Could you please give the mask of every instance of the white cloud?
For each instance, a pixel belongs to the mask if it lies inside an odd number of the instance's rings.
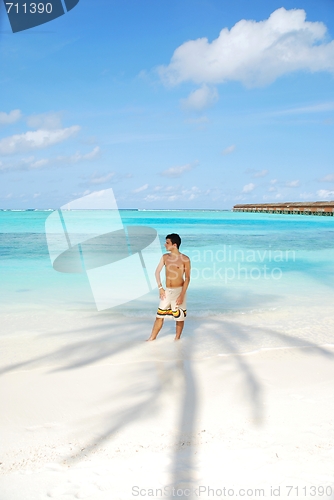
[[[21,170],[26,170],[31,168],[31,163],[34,162],[34,156],[29,156],[31,157],[22,158],[16,162],[14,163],[7,163],[9,162],[3,163],[3,161],[0,165],[0,172],[16,171]]]
[[[93,159],[99,155],[100,151],[100,147],[98,146],[96,146],[91,152],[86,154],[82,156],[82,159],[86,160],[90,160]]]
[[[22,114],[20,110],[18,109],[14,110],[13,110],[8,113],[2,112],[0,112],[0,124],[11,124],[16,122],[20,120],[22,116]]]
[[[145,198],[144,197],[145,201],[153,202],[154,201],[158,201],[164,198],[163,196],[152,194],[147,195]]]
[[[322,189],[317,191],[317,195],[323,200],[330,200],[334,198],[334,191],[326,190]]]
[[[80,126],[72,126],[64,129],[48,130],[41,129],[36,131],[31,131],[21,134],[17,134],[0,140],[0,154],[6,155],[24,152],[30,150],[47,148],[48,147],[66,140],[80,130]]]
[[[76,153],[70,156],[66,157],[58,157],[57,160],[60,161],[75,163],[82,161],[92,160],[98,156],[100,152],[100,149],[97,145],[91,152],[84,154],[79,153],[81,152],[76,152]]]
[[[218,93],[215,88],[211,88],[205,84],[199,88],[190,93],[187,99],[182,99],[181,102],[182,107],[187,110],[194,110],[199,111],[203,109],[207,108],[213,105],[218,99]]]
[[[162,177],[163,176],[170,177],[179,177],[184,173],[191,170],[195,167],[195,164],[190,164],[191,163],[181,166],[172,167],[161,172]]]
[[[103,184],[109,182],[115,175],[114,171],[110,173],[105,175],[99,176],[94,175],[89,181],[89,184],[93,184],[94,185],[99,184]]]
[[[263,195],[263,200],[267,201],[271,200],[270,201],[274,199],[279,199],[283,196],[282,195],[281,193],[277,193],[273,198],[273,195]]]
[[[271,181],[270,179],[270,184],[274,185],[275,184],[279,181],[276,179],[272,179]]]
[[[193,186],[189,189],[185,189],[181,191],[181,197],[182,197],[190,201],[194,199],[199,197],[200,195],[204,194],[201,189],[200,190],[197,186]]]
[[[295,188],[300,186],[300,181],[298,180],[295,180],[287,182],[285,184],[286,187]]]
[[[173,137],[170,135],[158,133],[154,134],[136,134],[126,133],[124,134],[116,134],[111,137],[110,144],[118,144],[127,143],[140,142],[138,143],[152,142],[169,140]]]
[[[204,124],[209,122],[209,120],[207,116],[200,116],[202,117],[194,118],[187,118],[189,119],[185,120],[185,123],[194,124]]]
[[[257,171],[253,174],[254,179],[255,178],[259,178],[264,177],[268,174],[268,170],[264,169],[265,170]]]
[[[320,179],[320,181],[325,182],[334,182],[334,174],[329,174]]]
[[[126,173],[122,173],[120,174],[116,172],[103,173],[99,174],[95,172],[94,174],[89,177],[83,176],[80,177],[84,180],[79,184],[83,186],[88,186],[102,184],[106,184],[110,182],[112,180],[113,183],[119,182],[132,177],[132,174]]]
[[[222,153],[223,155],[227,155],[233,153],[235,151],[236,147],[235,145],[232,145],[228,147],[223,150]]]
[[[32,128],[47,130],[60,129],[62,126],[61,122],[62,112],[51,112],[49,113],[38,114],[27,116],[27,125]]]
[[[245,185],[242,190],[242,193],[248,193],[254,190],[255,186],[256,185],[252,183],[248,183],[250,184]]]
[[[312,200],[314,198],[314,194],[310,192],[304,192],[299,194],[299,197],[304,200]]]
[[[60,166],[58,167],[64,166],[82,161],[91,161],[98,155],[100,150],[99,147],[95,147],[91,152],[84,154],[77,152],[75,154],[67,156],[60,156],[48,158],[43,158],[37,159],[33,156],[21,159],[13,163],[10,162],[6,163],[0,163],[0,172],[41,169],[47,166]]]
[[[72,155],[66,156],[58,156],[53,158],[45,159],[41,159],[31,164],[31,168],[40,168],[46,165],[57,165],[73,163],[77,163],[81,161],[88,161],[92,160],[98,156],[100,152],[100,149],[97,145],[91,152],[84,154],[77,152]]]
[[[144,185],[138,188],[133,190],[134,194],[135,193],[141,192],[147,189],[149,185],[147,184]]]
[[[193,186],[190,188],[183,188],[179,186],[167,186],[161,190],[158,194],[147,194],[143,200],[150,202],[159,201],[163,200],[172,202],[178,200],[187,201],[191,201],[201,195],[208,195],[210,191],[203,192],[197,186]]]
[[[33,169],[37,168],[42,168],[50,163],[50,160],[48,159],[40,159],[35,161],[30,164],[30,168]]]
[[[211,42],[206,38],[187,41],[176,49],[168,66],[159,66],[158,71],[165,84],[176,85],[186,81],[190,81],[199,84],[214,84],[223,83],[230,80],[238,81],[249,87],[268,85],[281,76],[295,71],[304,70],[312,72],[323,71],[334,72],[334,41],[326,42],[327,28],[322,22],[307,22],[305,10],[299,9],[287,10],[282,7],[273,12],[268,19],[258,22],[251,20],[241,20],[230,29],[224,28],[216,39]]]
[[[334,102],[326,102],[324,103],[320,103],[308,106],[292,108],[280,111],[275,112],[272,114],[277,115],[302,114],[315,113],[320,113],[334,110]]]

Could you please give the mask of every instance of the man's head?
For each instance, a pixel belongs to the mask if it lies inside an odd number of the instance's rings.
[[[166,237],[166,242],[165,246],[167,250],[171,250],[172,247],[179,249],[179,248],[181,244],[181,239],[179,235],[175,233],[171,233],[173,234],[168,234]]]

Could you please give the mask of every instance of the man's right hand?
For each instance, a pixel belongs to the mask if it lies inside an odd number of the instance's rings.
[[[159,290],[160,299],[165,299],[165,290],[162,288],[160,289]]]

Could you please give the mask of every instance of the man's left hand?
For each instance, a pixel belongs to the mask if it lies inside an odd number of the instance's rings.
[[[184,295],[182,294],[180,294],[178,298],[176,300],[176,305],[181,305],[183,303],[184,299]]]

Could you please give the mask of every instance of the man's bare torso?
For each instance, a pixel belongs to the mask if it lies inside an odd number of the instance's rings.
[[[185,255],[180,253],[176,254],[166,254],[163,256],[166,272],[166,287],[171,288],[182,287],[184,283],[185,262],[189,261],[189,258]]]

